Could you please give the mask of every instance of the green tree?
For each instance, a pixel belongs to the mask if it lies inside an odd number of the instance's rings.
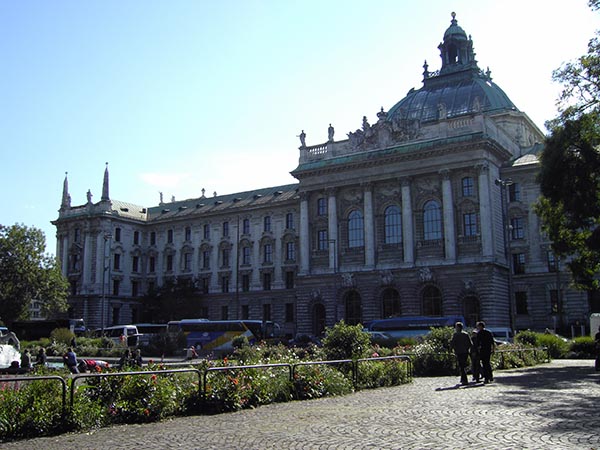
[[[60,267],[55,257],[45,253],[45,236],[41,230],[23,225],[16,224],[9,227],[0,224],[0,318],[8,324],[17,319],[26,318],[31,301],[35,299],[42,304],[42,313],[49,315],[54,312],[65,311],[67,307],[68,283],[60,271]]]
[[[575,286],[584,289],[594,289],[600,287],[596,276],[600,271],[600,154],[598,150],[600,142],[600,37],[598,31],[588,44],[588,53],[575,61],[567,63],[553,73],[553,79],[564,86],[558,101],[559,115],[546,123],[551,132],[545,143],[541,158],[539,179],[542,196],[535,208],[542,221],[542,227],[553,243],[552,248],[556,255],[567,258],[567,265],[573,275]],[[589,0],[589,6],[596,11],[600,8],[600,0]]]

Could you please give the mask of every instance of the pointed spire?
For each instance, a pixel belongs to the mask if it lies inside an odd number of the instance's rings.
[[[65,172],[65,176],[63,184],[63,188],[61,205],[61,209],[68,208],[70,207],[71,199],[69,194],[68,185],[68,172]]]
[[[109,177],[108,166],[108,162],[105,162],[106,166],[105,168],[103,184],[101,201],[108,201],[110,200],[109,195]]]

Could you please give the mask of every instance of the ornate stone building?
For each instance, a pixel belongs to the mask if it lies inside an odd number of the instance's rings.
[[[71,206],[66,177],[57,227],[57,252],[72,286],[71,313],[94,325],[133,322],[139,319],[140,297],[169,278],[194,278],[203,291],[196,316],[214,319],[252,318],[278,321],[288,334],[316,334],[343,318],[350,324],[399,315],[464,315],[469,325],[482,318],[491,325],[538,329],[565,327],[578,321],[584,324],[591,308],[586,295],[568,288],[568,275],[552,253],[533,208],[540,191],[535,181],[544,135],[478,65],[471,40],[453,17],[439,46],[442,62],[440,70],[432,73],[425,62],[422,88],[413,90],[387,111],[381,108],[373,125],[364,116],[361,127],[337,142],[330,125],[328,142],[309,146],[302,132],[299,163],[292,173],[299,183],[225,195],[167,202],[148,208],[109,199],[108,168],[106,168],[101,201],[93,204],[89,192],[87,205]]]

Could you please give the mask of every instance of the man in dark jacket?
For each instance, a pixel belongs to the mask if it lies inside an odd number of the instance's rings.
[[[468,385],[468,380],[466,371],[469,352],[472,346],[472,342],[468,334],[463,329],[464,327],[462,322],[456,322],[455,327],[455,332],[451,340],[450,344],[456,355],[458,365],[461,379],[461,385]]]
[[[479,354],[483,371],[484,383],[486,384],[493,381],[493,373],[490,360],[491,356],[495,349],[495,343],[493,335],[489,330],[485,329],[485,323],[482,321],[478,321],[476,325],[478,330],[478,338],[477,340],[479,348]]]

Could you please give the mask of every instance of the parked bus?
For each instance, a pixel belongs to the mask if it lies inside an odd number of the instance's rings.
[[[150,344],[151,340],[157,337],[166,337],[168,324],[139,323],[134,325],[137,329],[139,334],[138,337],[138,345],[142,346],[146,346]]]
[[[211,353],[219,355],[228,353],[233,350],[232,341],[239,336],[246,336],[251,344],[260,341],[274,338],[278,329],[278,325],[271,321],[249,320],[233,320],[211,321],[204,319],[182,319],[182,320],[169,322],[168,327],[169,333],[180,332],[185,335],[187,347],[193,347],[204,354]]]
[[[85,323],[83,319],[40,319],[36,320],[30,320],[16,321],[11,324],[11,329],[21,340],[38,340],[42,338],[50,337],[53,330],[59,328],[66,328],[71,330],[77,335],[83,335],[86,331]]]
[[[463,316],[446,316],[440,317],[418,316],[406,316],[376,320],[369,322],[365,325],[365,330],[371,332],[384,332],[392,338],[396,340],[403,338],[412,338],[421,337],[428,334],[432,328],[454,326],[456,322],[466,323]]]

